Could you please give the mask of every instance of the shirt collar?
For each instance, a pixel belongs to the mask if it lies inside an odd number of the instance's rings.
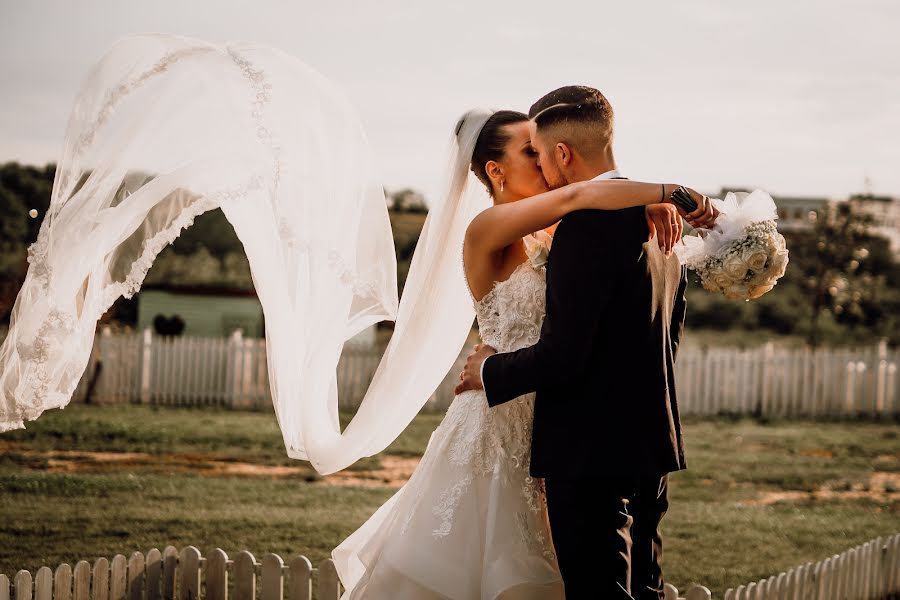
[[[611,179],[616,178],[620,178],[622,177],[620,173],[617,169],[614,169],[603,173],[592,179],[592,181],[599,180]]]

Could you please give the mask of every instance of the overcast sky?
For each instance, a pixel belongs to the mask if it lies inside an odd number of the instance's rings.
[[[363,1],[109,0],[0,0],[0,159],[42,164],[56,159],[73,96],[88,68],[119,36],[139,32],[169,32],[221,42],[247,40],[267,43],[297,56],[340,84],[360,110],[379,159],[385,185],[395,188],[410,186],[433,194],[440,177],[444,144],[457,117],[472,105],[524,110],[543,93],[565,84],[587,84],[603,90],[617,113],[617,160],[626,175],[636,179],[682,182],[712,193],[722,185],[760,187],[775,194],[844,196],[862,190],[867,174],[876,193],[900,195],[900,3],[895,0],[740,0],[694,0],[629,2],[583,1]]]

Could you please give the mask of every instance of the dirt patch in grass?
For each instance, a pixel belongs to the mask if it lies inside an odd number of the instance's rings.
[[[399,488],[408,480],[420,460],[416,457],[381,456],[381,468],[343,471],[322,477],[307,465],[270,465],[246,462],[213,454],[183,453],[154,454],[134,452],[100,452],[63,450],[37,451],[18,448],[16,444],[4,443],[0,447],[8,459],[18,462],[22,467],[54,473],[92,473],[107,474],[119,471],[126,471],[146,473],[188,473],[203,476],[254,477],[275,478],[299,478],[318,485],[332,485],[383,488]]]
[[[877,471],[870,476],[868,481],[864,483],[846,484],[825,484],[812,491],[783,491],[761,492],[755,499],[742,501],[741,504],[755,506],[768,506],[776,503],[840,500],[870,500],[879,504],[890,504],[900,502],[900,473]]]

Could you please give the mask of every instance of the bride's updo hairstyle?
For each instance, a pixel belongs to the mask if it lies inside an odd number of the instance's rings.
[[[505,131],[505,127],[512,124],[528,121],[528,115],[516,111],[502,110],[494,113],[486,122],[481,130],[474,147],[471,163],[471,170],[485,186],[492,197],[494,193],[490,179],[487,174],[485,168],[487,162],[502,160],[505,155],[505,148],[510,139],[510,135]],[[465,121],[464,116],[457,125],[456,131],[458,135]]]

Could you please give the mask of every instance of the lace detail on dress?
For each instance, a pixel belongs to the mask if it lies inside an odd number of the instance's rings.
[[[451,531],[453,516],[463,494],[466,490],[473,480],[473,476],[470,474],[450,487],[442,494],[439,502],[433,509],[434,515],[441,519],[440,524],[433,532],[435,537],[446,537]]]
[[[543,555],[552,557],[553,553],[541,521],[546,505],[542,482],[529,476],[534,395],[529,394],[493,408],[489,407],[482,392],[466,392],[455,398],[436,434],[445,428],[450,438],[445,458],[466,475],[443,491],[433,512],[440,520],[434,531],[435,538],[446,537],[451,531],[454,514],[460,498],[472,483],[474,476],[500,476],[504,484],[520,486],[527,510],[516,514],[523,543],[530,549],[538,548]],[[532,345],[538,341],[545,311],[545,260],[526,260],[514,270],[508,279],[497,283],[480,301],[474,301],[482,341],[504,353]],[[499,468],[502,462],[509,468]]]

